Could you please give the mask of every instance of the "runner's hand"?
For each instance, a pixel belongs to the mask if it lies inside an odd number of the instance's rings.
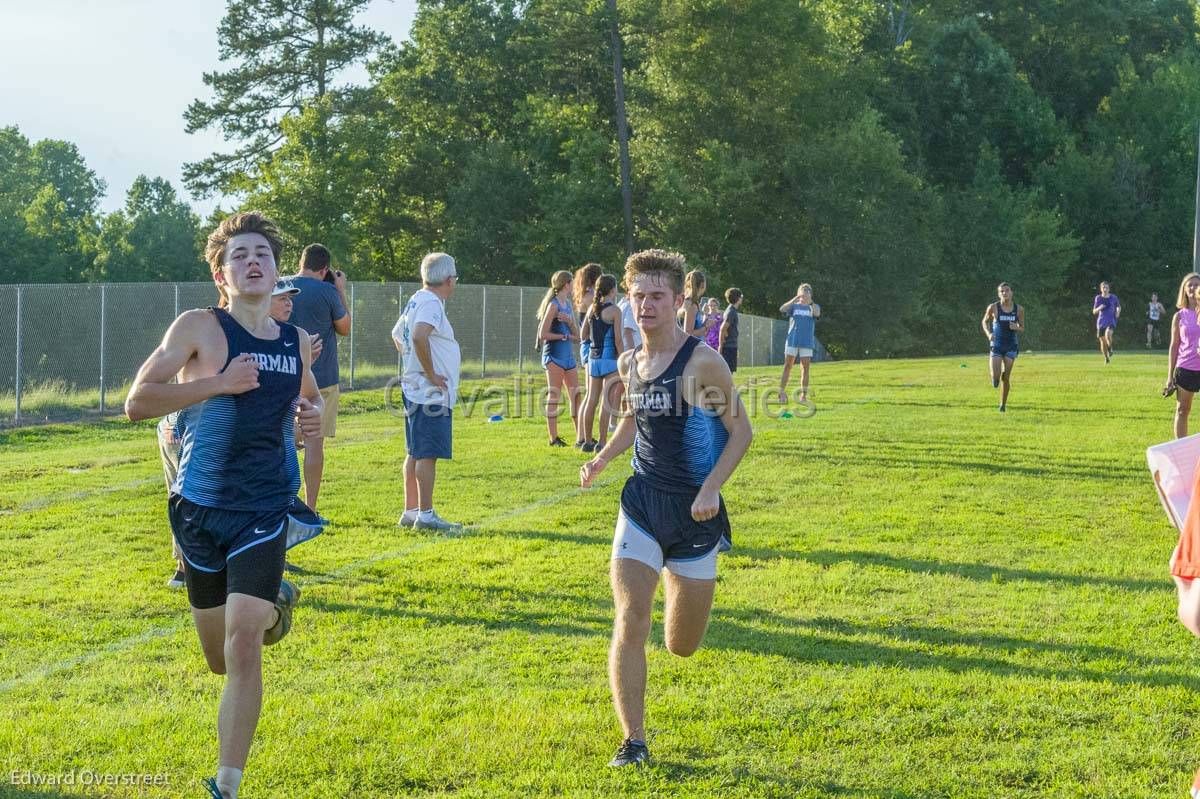
[[[693,502],[691,508],[691,514],[694,521],[702,522],[713,518],[718,514],[720,505],[719,492],[702,487]]]
[[[582,488],[590,488],[596,477],[603,471],[608,462],[598,456],[586,462],[581,466],[580,473],[580,483]]]
[[[302,436],[305,439],[321,437],[321,414],[314,404],[304,397],[300,397],[297,408],[297,417]]]
[[[258,375],[259,365],[257,359],[251,354],[242,354],[232,359],[220,375],[222,393],[232,395],[241,394],[259,388]]]
[[[430,382],[444,393],[448,393],[448,383],[446,377],[436,373],[434,373],[430,378]]]

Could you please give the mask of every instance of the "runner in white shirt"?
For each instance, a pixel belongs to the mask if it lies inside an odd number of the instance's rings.
[[[400,526],[445,532],[462,527],[439,517],[432,507],[437,460],[452,458],[452,410],[456,401],[461,365],[461,352],[445,310],[445,302],[453,293],[458,280],[454,258],[444,253],[431,253],[423,259],[420,270],[424,287],[412,296],[393,331],[393,338],[403,355],[402,394],[405,411],[405,435],[408,454],[405,461],[405,509],[399,521]]]
[[[1165,311],[1163,304],[1159,301],[1157,293],[1152,293],[1148,308],[1147,339],[1146,345],[1148,349],[1153,347],[1153,343],[1161,343],[1161,335],[1159,329],[1160,322]]]

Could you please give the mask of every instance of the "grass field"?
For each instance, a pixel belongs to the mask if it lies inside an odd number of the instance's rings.
[[[375,391],[344,397],[337,441],[330,445],[321,509],[337,527],[293,552],[304,593],[292,636],[267,652],[265,708],[241,795],[247,799],[578,796],[795,797],[1183,797],[1200,757],[1200,647],[1176,621],[1166,560],[1175,542],[1144,469],[1144,448],[1169,436],[1172,403],[1159,397],[1165,358],[1121,352],[1107,368],[1097,355],[1022,355],[1008,414],[999,414],[982,357],[824,364],[814,367],[813,418],[755,418],[756,441],[726,490],[736,548],[721,560],[716,604],[705,645],[692,659],[675,659],[652,634],[647,721],[655,766],[640,772],[605,768],[620,738],[605,679],[611,604],[607,581],[609,545],[625,458],[590,492],[576,489],[581,454],[547,448],[541,419],[457,419],[454,461],[441,465],[438,510],[471,526],[461,537],[439,538],[394,527],[401,503],[402,426]],[[215,770],[215,711],[222,680],[206,672],[182,595],[162,586],[170,567],[162,483],[151,425],[106,424],[15,429],[0,434],[0,797],[201,797],[198,780]],[[157,788],[10,785],[13,775],[162,774],[170,785]]]

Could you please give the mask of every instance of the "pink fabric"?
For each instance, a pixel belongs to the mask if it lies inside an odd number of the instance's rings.
[[[1194,311],[1190,309],[1182,309],[1179,313],[1178,320],[1179,340],[1180,338],[1178,356],[1175,366],[1192,371],[1200,371],[1200,324]]]

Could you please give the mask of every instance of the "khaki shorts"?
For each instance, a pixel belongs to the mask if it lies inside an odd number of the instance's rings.
[[[340,393],[340,387],[336,383],[330,386],[319,389],[324,405],[321,426],[322,437],[329,438],[336,437],[336,418],[338,409]]]

